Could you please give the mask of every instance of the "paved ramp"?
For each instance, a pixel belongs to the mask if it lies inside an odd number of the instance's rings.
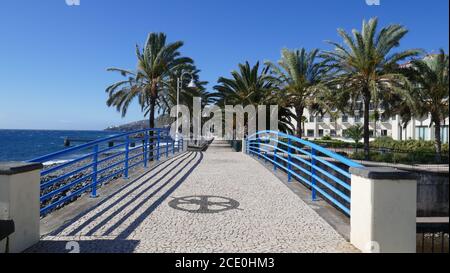
[[[66,247],[68,241],[77,241],[81,252],[354,252],[354,248],[276,177],[256,160],[244,154],[232,152],[225,142],[215,141],[206,152],[189,152],[167,161],[149,172],[140,179],[128,184],[94,208],[85,212],[49,236],[44,237],[41,242],[29,251],[33,252],[67,252]]]

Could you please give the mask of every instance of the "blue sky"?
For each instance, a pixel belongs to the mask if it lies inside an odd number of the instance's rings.
[[[401,48],[422,48],[428,51],[444,48],[448,52],[449,29],[448,0],[381,0],[381,6],[367,6],[364,0],[280,0],[274,1],[252,0],[81,0],[81,6],[67,6],[64,0],[1,0],[0,8],[0,128],[33,129],[102,129],[110,125],[143,119],[139,108],[136,104],[124,119],[112,108],[107,108],[105,88],[110,84],[120,79],[120,76],[106,71],[108,67],[134,68],[136,64],[134,53],[135,43],[142,44],[149,32],[166,32],[170,41],[181,40],[185,42],[182,53],[193,58],[200,69],[203,80],[209,81],[211,89],[219,76],[228,76],[240,61],[277,60],[283,47],[294,48],[300,47],[330,49],[325,40],[340,41],[335,29],[341,27],[349,31],[353,28],[360,28],[362,20],[377,15],[382,26],[392,23],[401,23],[411,31],[401,43]]]

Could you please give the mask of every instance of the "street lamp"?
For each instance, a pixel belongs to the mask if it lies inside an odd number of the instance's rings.
[[[189,75],[191,78],[191,80],[187,87],[191,88],[195,88],[197,87],[194,80],[193,74],[190,72],[183,72],[179,78],[177,80],[177,93],[176,112],[176,140],[178,140],[179,126],[178,122],[179,108],[179,94],[182,88],[183,83],[183,79],[185,75]]]

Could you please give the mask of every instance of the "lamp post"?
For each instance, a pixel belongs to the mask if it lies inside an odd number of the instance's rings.
[[[176,111],[176,133],[175,140],[178,140],[179,125],[178,121],[179,107],[179,94],[182,88],[183,83],[183,79],[185,75],[189,75],[191,78],[191,80],[189,84],[188,85],[189,88],[196,88],[196,86],[193,75],[191,72],[183,72],[180,77],[177,78],[177,92]]]

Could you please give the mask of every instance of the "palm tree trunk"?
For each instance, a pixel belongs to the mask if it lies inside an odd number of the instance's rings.
[[[300,138],[302,138],[302,120],[304,109],[304,108],[300,106],[296,106],[298,107],[295,107],[296,117],[296,135]]]
[[[440,163],[441,161],[441,122],[438,116],[437,118],[432,118],[434,119],[435,131],[435,145],[436,159],[437,163]]]
[[[363,125],[364,133],[364,150],[365,160],[370,160],[370,131],[369,127],[370,121],[369,113],[370,111],[370,105],[371,97],[370,92],[366,86],[363,90],[364,110],[364,127]]]

